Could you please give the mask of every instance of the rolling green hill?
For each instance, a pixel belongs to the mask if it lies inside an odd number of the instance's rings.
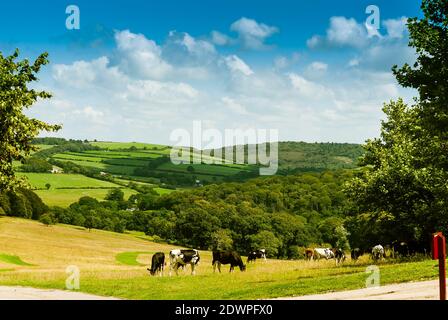
[[[48,206],[58,206],[65,207],[77,201],[80,197],[89,196],[99,200],[103,200],[111,189],[117,188],[121,188],[125,195],[125,199],[129,198],[130,195],[137,193],[136,191],[111,182],[91,178],[77,174],[62,174],[40,173],[23,173],[19,172],[18,176],[26,176],[31,187]],[[45,187],[50,183],[50,188]]]
[[[41,158],[64,170],[64,174],[58,174],[28,172],[20,174],[28,176],[31,185],[47,204],[66,206],[75,201],[81,196],[87,195],[102,200],[111,188],[122,188],[127,197],[146,187],[154,188],[160,194],[165,194],[180,188],[190,188],[200,185],[224,182],[241,182],[259,176],[259,165],[234,164],[228,159],[223,160],[226,149],[221,149],[223,156],[218,159],[214,154],[218,155],[217,150],[208,151],[203,155],[203,159],[221,160],[222,164],[185,164],[175,165],[170,160],[171,147],[155,144],[132,142],[128,143],[116,142],[93,142],[69,140],[58,138],[39,138],[34,141],[39,150],[31,156]],[[279,162],[278,175],[286,175],[304,172],[322,172],[328,170],[346,169],[355,168],[357,159],[364,152],[360,145],[350,144],[290,142],[280,142],[278,149]],[[20,164],[16,162],[15,166],[20,172]],[[50,189],[45,188],[47,184],[51,185]],[[246,158],[248,147],[245,146]],[[193,150],[196,154],[201,151]]]
[[[203,183],[226,181],[241,181],[258,175],[258,165],[224,163],[220,164],[188,164],[174,165],[169,159],[171,147],[159,145],[142,143],[92,142],[90,144],[98,149],[94,150],[66,151],[52,154],[51,159],[61,162],[70,162],[76,165],[89,168],[93,170],[102,171],[115,175],[120,175],[125,179],[130,176],[152,177],[158,179],[167,184],[193,186],[195,180],[199,179]],[[321,172],[327,170],[355,168],[357,159],[362,155],[363,150],[361,146],[356,144],[324,143],[280,142],[278,150],[279,162],[278,174],[282,175],[300,172]],[[222,158],[224,158],[226,149],[222,149]],[[217,150],[213,150],[211,154],[217,154]],[[203,156],[217,160],[218,158]],[[247,158],[247,145],[245,147]],[[200,151],[194,150],[195,154]]]
[[[278,174],[283,175],[301,172],[321,172],[326,170],[351,169],[357,167],[357,160],[363,153],[362,145],[345,143],[317,143],[295,142],[287,141],[289,142],[278,142],[279,167]],[[245,156],[247,160],[249,147],[245,145]],[[220,151],[223,156],[229,148],[223,148]],[[219,150],[211,150],[212,154],[216,154]]]

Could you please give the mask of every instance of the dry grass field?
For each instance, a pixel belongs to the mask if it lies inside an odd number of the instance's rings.
[[[214,274],[211,265],[211,252],[201,251],[201,260],[196,276],[191,276],[188,268],[177,277],[158,277],[150,277],[146,269],[152,253],[159,251],[167,253],[173,246],[152,242],[150,237],[138,233],[122,234],[96,230],[89,231],[78,227],[59,225],[48,227],[34,221],[2,217],[0,221],[0,285],[17,285],[41,288],[64,289],[67,275],[65,271],[68,265],[76,265],[80,270],[80,291],[105,296],[111,296],[130,299],[251,299],[301,295],[362,288],[368,275],[365,270],[371,262],[366,256],[356,263],[348,261],[342,266],[336,267],[333,261],[291,261],[277,260],[259,261],[249,265],[246,272],[228,273],[228,266],[224,266],[222,274]],[[437,277],[437,269],[434,262],[430,260],[401,262],[383,262],[379,265],[381,273],[381,283],[397,283],[406,281],[431,279]]]

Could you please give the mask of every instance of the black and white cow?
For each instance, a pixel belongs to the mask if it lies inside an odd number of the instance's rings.
[[[199,263],[200,259],[199,251],[194,249],[189,250],[179,249],[175,249],[170,251],[169,257],[170,259],[170,277],[173,269],[178,276],[178,271],[179,267],[182,267],[188,264],[192,265],[191,266],[191,274],[194,275],[195,273],[195,266]]]
[[[162,252],[156,252],[152,257],[152,259],[151,268],[146,269],[150,272],[150,274],[153,276],[157,274],[159,271],[159,275],[162,276],[163,276],[163,272],[165,264],[165,254]]]
[[[362,256],[363,253],[361,249],[359,248],[355,248],[351,250],[351,258],[353,261],[357,261],[358,260],[360,256]]]
[[[372,249],[372,258],[374,261],[383,260],[384,257],[385,259],[385,251],[383,246],[379,244],[379,245],[374,246]]]
[[[244,271],[246,270],[246,266],[244,265],[240,255],[235,251],[213,251],[213,257],[212,264],[214,272],[216,271],[216,267],[217,267],[219,272],[221,272],[221,265],[224,264],[230,264],[230,272],[234,272],[234,267],[237,266],[240,268],[240,271]]]
[[[344,251],[340,248],[336,248],[331,251],[333,251],[336,262],[336,264],[339,264],[345,261],[346,257]]]
[[[266,250],[264,249],[260,249],[258,250],[252,251],[248,253],[248,256],[247,263],[252,262],[252,261],[255,262],[257,258],[261,258],[265,261],[267,260],[266,255]]]
[[[322,258],[324,258],[327,260],[335,258],[334,252],[329,248],[315,248],[314,251],[314,259],[319,260]]]
[[[406,242],[394,241],[392,244],[392,252],[391,256],[394,258],[402,257],[406,257],[410,255],[410,252],[408,244]]]

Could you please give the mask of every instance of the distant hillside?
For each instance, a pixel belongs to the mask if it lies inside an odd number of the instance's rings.
[[[151,186],[167,187],[171,189],[182,187],[192,187],[205,184],[236,181],[244,181],[259,176],[259,165],[247,164],[232,164],[226,158],[226,163],[220,164],[187,164],[175,165],[170,160],[171,146],[132,142],[128,143],[70,140],[66,140],[58,138],[40,138],[35,140],[35,144],[39,145],[40,151],[32,156],[48,161],[52,165],[62,168],[65,173],[80,174],[95,178],[106,179],[111,182],[127,187],[130,182],[144,183]],[[328,170],[349,169],[356,167],[357,160],[363,151],[362,147],[355,144],[325,143],[285,142],[279,142],[279,164],[278,175],[286,175],[304,172],[320,172]],[[221,149],[223,155],[219,156],[218,150],[207,151],[202,158],[213,159],[217,160],[225,157],[225,149]],[[247,162],[248,145],[245,149]],[[131,188],[136,189],[134,184]]]
[[[362,146],[357,144],[339,143],[316,143],[294,142],[281,142],[279,145],[279,167],[282,173],[287,173],[291,171],[318,171],[331,170],[345,168],[355,168],[357,165],[357,160],[364,153]]]
[[[298,172],[321,172],[326,170],[349,169],[357,167],[357,160],[363,153],[362,145],[345,143],[317,143],[295,142],[288,141],[278,143],[279,165],[279,169],[277,173],[282,175],[291,174]],[[220,149],[223,157],[228,149],[233,147]],[[248,145],[244,146],[246,159],[248,152]],[[212,150],[211,154],[216,155],[219,150]]]

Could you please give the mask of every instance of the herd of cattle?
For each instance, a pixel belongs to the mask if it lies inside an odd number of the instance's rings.
[[[178,276],[178,268],[184,269],[186,265],[191,265],[191,274],[195,275],[195,269],[200,260],[199,251],[194,249],[176,249],[169,252],[169,274],[171,275],[173,270]],[[233,272],[235,267],[239,267],[241,271],[246,271],[246,266],[243,262],[241,256],[235,251],[224,251],[213,251],[212,256],[212,264],[214,272],[218,269],[221,273],[221,265],[230,264],[230,272]],[[344,250],[337,248],[315,248],[313,249],[306,249],[304,255],[306,260],[318,260],[323,259],[327,260],[334,259],[337,265],[341,264],[347,259]],[[386,249],[379,244],[369,249],[365,249],[355,248],[351,250],[351,259],[356,262],[363,254],[370,254],[372,261],[378,261],[386,258]],[[404,242],[395,242],[385,247],[390,253],[390,257],[394,258],[412,255],[420,251]],[[163,275],[164,268],[166,265],[164,252],[157,252],[152,257],[151,268],[147,268],[151,275]],[[248,253],[247,263],[254,262],[258,259],[262,259],[266,261],[266,249],[259,249]]]
[[[177,276],[179,268],[184,269],[188,263],[191,267],[191,274],[194,275],[196,266],[199,264],[200,258],[199,251],[194,249],[176,249],[169,252],[169,274],[171,275],[173,270]],[[235,251],[213,251],[213,256],[212,265],[215,273],[217,267],[219,272],[221,272],[221,265],[230,264],[230,272],[233,272],[235,267],[239,267],[241,271],[246,271],[246,266],[243,262],[241,256]],[[164,252],[157,252],[152,257],[151,266],[148,270],[152,276],[158,274],[162,277],[164,269],[166,265]],[[248,255],[247,263],[255,262],[258,257],[266,260],[266,249],[260,249],[258,250],[249,252]]]

